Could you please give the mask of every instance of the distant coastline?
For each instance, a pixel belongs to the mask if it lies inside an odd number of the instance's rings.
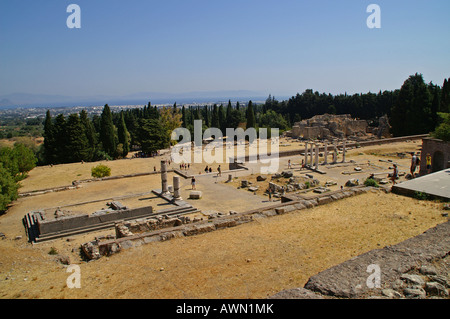
[[[26,94],[20,93],[0,96],[0,110],[20,108],[62,108],[82,106],[87,107],[104,106],[105,104],[114,105],[147,105],[149,101],[153,105],[172,105],[176,102],[178,105],[189,104],[199,104],[203,105],[211,103],[227,103],[229,99],[233,102],[240,101],[238,102],[259,101],[265,101],[269,93],[266,95],[260,92],[242,91],[220,91],[216,92],[195,92],[175,94],[151,93],[144,93],[120,97],[103,96],[85,97],[74,97],[55,95]],[[285,98],[283,95],[279,98]]]

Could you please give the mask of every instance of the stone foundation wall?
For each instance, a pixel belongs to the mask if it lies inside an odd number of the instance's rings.
[[[316,206],[325,204],[352,196],[365,193],[370,190],[379,191],[371,187],[354,187],[338,191],[328,194],[319,195],[313,198],[305,199],[297,199],[288,202],[240,213],[236,213],[232,212],[228,215],[218,215],[219,217],[215,217],[211,216],[207,221],[201,221],[194,223],[188,223],[177,226],[178,222],[173,222],[168,220],[166,224],[167,228],[162,228],[154,231],[140,232],[146,229],[151,227],[143,221],[117,224],[116,231],[118,234],[116,239],[103,241],[96,240],[82,244],[81,248],[88,259],[96,259],[117,253],[124,249],[140,246],[144,244],[176,238],[197,235],[230,227],[234,227],[263,218],[284,214],[295,211],[312,208]],[[138,232],[140,233],[133,233],[130,228]],[[160,223],[160,227],[164,227],[164,223]],[[127,225],[131,225],[129,229]]]
[[[91,227],[124,219],[137,218],[148,215],[153,214],[153,208],[149,206],[140,208],[110,212],[102,215],[90,215],[86,214],[75,216],[63,217],[53,220],[40,220],[38,226],[40,235],[47,235],[55,233],[68,231],[81,228]]]

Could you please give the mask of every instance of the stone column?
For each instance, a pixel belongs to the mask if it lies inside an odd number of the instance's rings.
[[[333,146],[333,162],[331,163],[335,164],[337,161],[337,148],[336,141]]]
[[[343,158],[342,162],[345,163],[346,149],[346,141],[344,138],[343,143]]]
[[[315,144],[315,169],[318,170],[319,162],[319,145],[317,144]]]
[[[328,154],[327,145],[328,147],[327,142],[325,142],[324,147],[324,163],[322,164],[326,165],[328,164],[327,159]]]
[[[167,175],[167,171],[166,162],[165,160],[161,160],[161,179],[162,185],[161,194],[168,194],[169,192],[168,193]]]
[[[174,176],[173,179],[173,188],[174,192],[173,197],[174,200],[179,200],[181,199],[180,190],[180,177],[178,176]]]
[[[313,165],[313,148],[314,146],[311,142],[310,147],[310,151],[309,156],[310,154],[309,166],[312,167]]]
[[[309,143],[305,142],[305,151],[304,155],[305,157],[304,162],[305,166],[307,166],[308,158],[308,144]]]

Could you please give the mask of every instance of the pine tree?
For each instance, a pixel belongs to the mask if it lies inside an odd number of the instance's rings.
[[[86,133],[85,128],[80,119],[77,113],[68,115],[66,126],[66,132],[68,140],[66,146],[68,151],[68,155],[67,162],[76,162],[87,161],[91,154],[89,148],[89,144]]]
[[[103,150],[111,157],[115,157],[116,149],[116,143],[115,128],[112,119],[111,111],[107,103],[104,108],[101,116],[100,129],[100,142],[101,140]]]
[[[390,123],[392,127],[393,134],[396,136],[404,136],[418,134],[427,134],[434,130],[436,124],[432,112],[432,98],[428,87],[425,83],[422,75],[417,73],[414,75],[409,77],[404,83],[401,88],[396,102],[392,108],[391,113]]]
[[[158,120],[152,119],[140,119],[137,132],[137,140],[140,145],[143,152],[150,154],[157,151],[165,148],[169,146],[170,140],[170,136],[164,126]]]

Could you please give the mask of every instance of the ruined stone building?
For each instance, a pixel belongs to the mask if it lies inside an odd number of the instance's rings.
[[[421,160],[420,165],[420,175],[426,175],[428,170],[427,169],[427,162],[426,158],[428,154],[431,156],[431,173],[450,168],[450,143],[439,139],[430,138],[426,138],[422,140]]]
[[[295,123],[290,133],[290,136],[296,138],[302,137],[306,139],[314,139],[339,138],[345,138],[351,136],[365,136],[367,131],[368,124],[367,121],[355,119],[348,114],[338,115],[324,114],[322,115],[317,115],[309,119],[298,122]]]

